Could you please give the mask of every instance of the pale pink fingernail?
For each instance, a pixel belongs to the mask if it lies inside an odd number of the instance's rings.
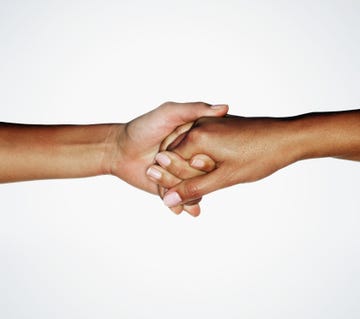
[[[158,153],[155,158],[156,161],[160,164],[166,167],[166,166],[170,165],[171,161],[169,157],[167,155],[160,153]]]
[[[164,204],[169,207],[177,206],[182,201],[181,198],[177,192],[172,192],[167,194],[166,194],[163,199]]]
[[[215,105],[211,105],[210,108],[215,109],[220,109],[226,106],[225,104],[217,104]]]
[[[146,174],[154,178],[155,179],[160,179],[162,175],[161,172],[156,169],[152,167],[151,167],[147,170]]]
[[[199,159],[193,159],[191,162],[191,166],[195,167],[196,168],[201,168],[205,166],[205,162],[203,160]]]

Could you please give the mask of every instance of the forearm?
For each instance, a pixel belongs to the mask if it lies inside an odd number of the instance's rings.
[[[69,178],[93,176],[107,173],[104,163],[104,157],[113,139],[110,138],[112,124],[92,125],[70,125],[48,126],[8,124],[0,124],[0,182],[9,182],[39,179],[64,178]]]
[[[290,128],[291,134],[293,136],[292,147],[297,149],[297,160],[310,158],[331,157],[353,160],[360,160],[360,110],[353,111],[318,113],[311,113],[289,119],[288,124]]]

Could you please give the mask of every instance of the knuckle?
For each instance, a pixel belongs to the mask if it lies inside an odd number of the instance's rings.
[[[200,130],[200,129],[196,127],[192,129],[188,135],[187,138],[191,143],[200,143],[203,137],[203,135]]]
[[[157,181],[158,185],[159,185],[165,188],[169,188],[175,186],[177,184],[178,180],[176,177],[171,175],[172,174],[167,173],[163,173],[160,179]]]
[[[171,171],[173,175],[181,179],[184,174],[184,168],[181,166],[177,165],[174,165],[171,167]]]
[[[184,192],[186,199],[196,199],[201,197],[201,192],[199,187],[196,183],[192,182],[189,182],[186,186],[184,190]]]
[[[156,181],[157,182],[159,186],[164,187],[168,187],[168,185],[166,175],[165,177],[163,173]]]
[[[175,103],[171,101],[167,101],[163,103],[158,107],[161,108],[165,108],[165,109],[170,107]]]
[[[170,188],[175,186],[182,181],[182,180],[178,178],[175,176],[169,174],[166,179],[166,181],[164,181],[164,185],[166,188]]]

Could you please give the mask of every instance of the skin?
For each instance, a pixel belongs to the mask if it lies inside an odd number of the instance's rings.
[[[162,199],[167,189],[174,186],[183,180],[189,178],[202,175],[215,169],[215,162],[209,158],[206,159],[206,165],[203,165],[200,169],[196,169],[190,166],[187,161],[183,161],[181,157],[178,157],[175,162],[182,162],[182,166],[179,166],[179,171],[175,175],[169,174],[160,168],[156,169],[150,168],[147,172],[150,178],[156,183],[159,178],[164,177],[163,182],[166,187],[158,185],[158,193]],[[187,123],[179,127],[169,135],[163,141],[160,146],[160,151],[166,151],[170,144],[173,144],[187,132],[191,129],[195,122],[191,123]],[[200,206],[196,205],[202,200],[200,198],[182,205],[182,204],[172,207],[168,207],[176,214],[180,214],[184,210],[194,217],[197,217],[200,213]],[[162,154],[160,154],[154,159],[158,162],[162,162],[165,167],[169,164],[167,158],[162,158]]]
[[[229,108],[225,105],[211,106],[202,102],[190,103],[181,103],[167,102],[150,112],[139,117],[128,123],[120,124],[76,125],[25,125],[4,123],[0,124],[0,183],[31,180],[61,178],[74,178],[110,174],[122,179],[133,186],[154,194],[158,191],[157,185],[147,177],[146,170],[154,161],[155,156],[159,151],[162,141],[178,127],[187,123],[191,123],[204,116],[224,116]],[[192,169],[192,177],[202,172]],[[198,208],[198,204],[189,206],[189,210]]]
[[[162,170],[162,177],[157,182],[168,189],[164,197],[164,203],[170,207],[184,204],[216,190],[240,183],[253,182],[266,177],[286,166],[304,159],[327,157],[360,161],[360,110],[338,112],[313,113],[287,118],[250,118],[235,116],[228,116],[224,118],[206,118],[198,120],[189,131],[183,134],[173,143],[168,146],[168,151],[162,152],[160,158],[168,157],[167,166],[161,161],[152,168]],[[183,168],[187,165],[200,169],[208,164],[212,158],[217,166],[207,174],[191,178],[184,177]],[[165,180],[175,176],[184,180],[171,188]]]

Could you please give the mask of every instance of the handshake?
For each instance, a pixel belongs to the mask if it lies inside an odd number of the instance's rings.
[[[67,125],[28,125],[4,123],[0,125],[0,182],[9,182],[40,179],[85,177],[106,174],[114,175],[134,186],[154,194],[159,194],[170,209],[178,215],[184,210],[193,216],[198,216],[200,212],[199,204],[201,197],[216,190],[240,183],[251,182],[261,179],[290,164],[307,158],[332,157],[360,161],[360,110],[303,114],[298,116],[282,118],[260,117],[255,118],[227,115],[228,105],[210,105],[202,102],[190,103],[167,102],[155,109],[125,124]]]

